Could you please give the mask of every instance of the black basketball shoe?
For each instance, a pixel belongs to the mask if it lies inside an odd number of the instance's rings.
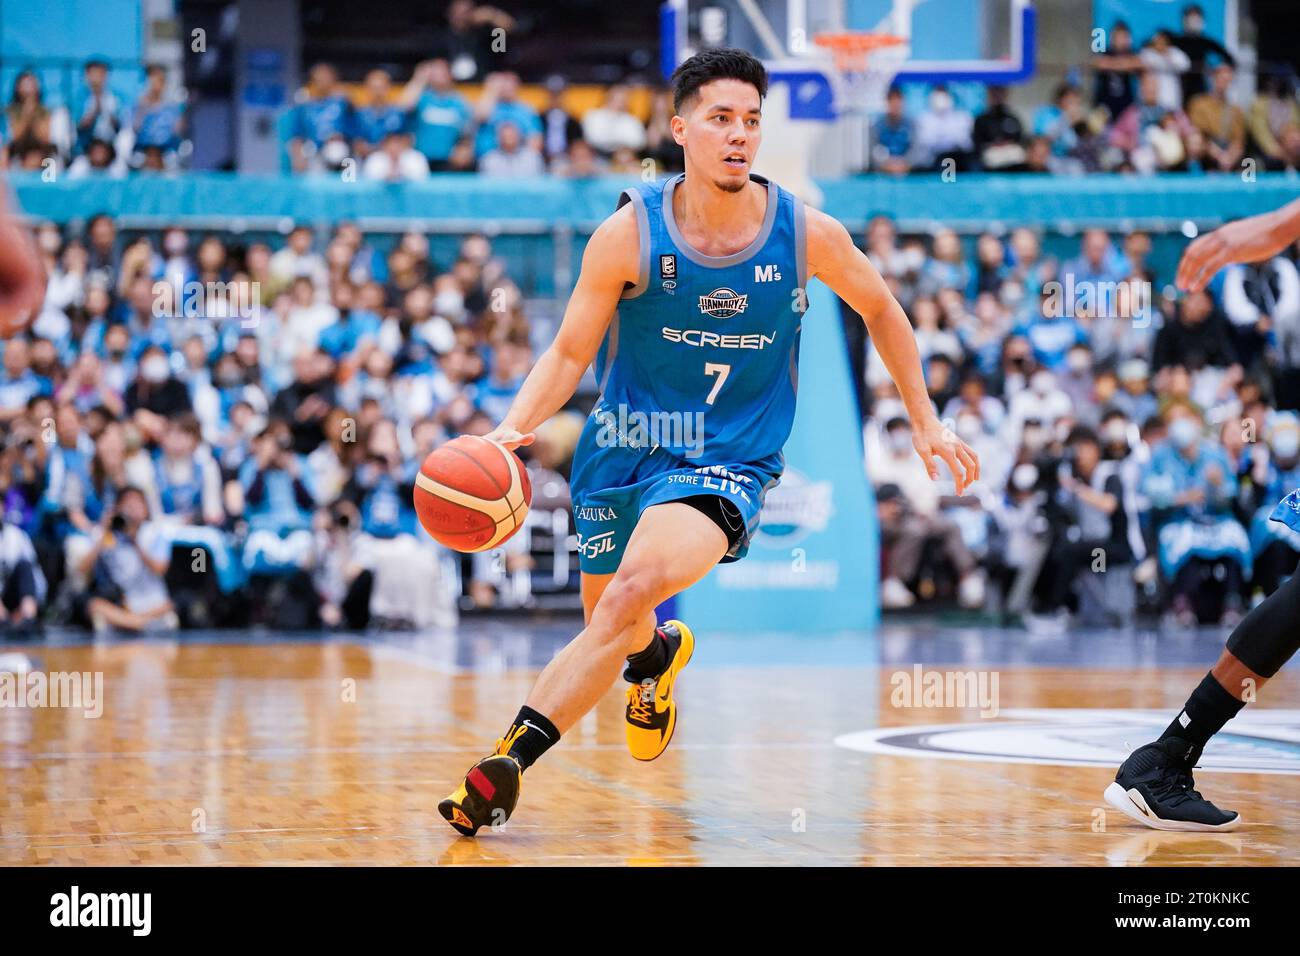
[[[438,812],[462,835],[474,837],[482,826],[502,826],[515,810],[521,787],[522,770],[517,760],[506,753],[505,739],[498,741],[497,753],[481,760],[472,767],[457,789],[438,804]]]
[[[1140,747],[1127,758],[1104,793],[1105,800],[1131,818],[1153,829],[1176,831],[1224,831],[1234,829],[1242,822],[1237,812],[1221,810],[1195,790],[1192,771],[1195,760],[1191,743],[1175,738],[1167,738]]]

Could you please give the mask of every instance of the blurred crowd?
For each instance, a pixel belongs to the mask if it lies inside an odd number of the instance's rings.
[[[420,532],[411,504],[412,482],[423,456],[450,436],[487,433],[503,415],[533,363],[536,341],[523,298],[485,236],[467,235],[447,262],[434,262],[421,232],[383,240],[342,222],[326,236],[300,226],[273,243],[185,232],[120,235],[112,217],[98,214],[75,235],[45,223],[34,234],[49,276],[44,304],[29,333],[5,342],[0,357],[0,620],[20,630],[42,621],[134,630],[180,626],[418,626],[449,620],[459,608],[524,604],[537,577],[535,544],[521,534],[496,555],[452,556]],[[882,599],[888,609],[945,600],[1051,627],[1073,618],[1116,624],[1156,612],[1177,621],[1233,620],[1295,570],[1300,538],[1265,516],[1300,480],[1300,281],[1293,254],[1224,270],[1204,293],[1175,297],[1150,263],[1151,237],[1086,230],[1074,256],[1050,256],[1031,228],[964,240],[952,232],[901,237],[889,218],[872,220],[862,245],[910,316],[936,411],[981,456],[982,480],[964,496],[926,477],[894,386],[869,341],[857,340],[867,471],[876,489],[883,542]],[[525,452],[535,490],[534,510],[558,550],[572,555],[567,476],[583,412],[559,414]],[[551,569],[558,590],[572,590],[576,567],[566,559]]]
[[[152,64],[144,69],[144,86],[138,97],[130,103],[115,90],[110,64],[102,60],[88,60],[84,66],[79,87],[70,104],[56,103],[48,96],[36,71],[24,70],[15,75],[9,101],[0,115],[0,164],[14,170],[35,171],[72,178],[89,176],[122,177],[133,171],[162,172],[180,169],[191,150],[186,134],[185,89],[170,81],[166,68]]]
[[[1300,485],[1300,288],[1294,250],[1267,262],[1228,267],[1201,293],[1177,295],[1150,264],[1151,238],[1140,231],[1118,238],[1096,229],[1083,232],[1076,257],[1046,256],[1038,233],[1022,227],[1006,237],[982,234],[969,251],[954,232],[900,237],[888,218],[871,222],[864,246],[914,323],[929,392],[941,417],[981,458],[982,481],[960,498],[951,484],[931,483],[913,450],[905,410],[877,353],[866,347],[866,469],[877,490],[884,545],[882,603],[894,609],[948,593],[959,602],[1056,628],[1076,614],[1093,623],[1131,622],[1139,611],[1164,613],[1179,623],[1218,620],[1231,623],[1296,569],[1300,535],[1266,519],[1279,500]]]
[[[44,621],[129,630],[266,623],[279,627],[425,625],[452,619],[461,604],[487,606],[528,596],[511,583],[532,561],[524,533],[497,555],[452,556],[420,531],[412,507],[412,483],[422,458],[450,436],[487,433],[500,419],[532,363],[531,327],[518,290],[484,236],[465,236],[453,261],[433,263],[425,236],[408,232],[382,254],[353,226],[340,223],[328,237],[295,228],[279,248],[168,229],[159,236],[119,236],[113,218],[99,214],[76,236],[44,224],[35,235],[50,278],[44,304],[29,333],[4,342],[0,362],[0,529],[0,621],[26,629]],[[527,451],[537,509],[568,510],[566,469],[579,426],[562,414]]]
[[[419,180],[434,172],[476,172],[482,175],[517,178],[551,174],[576,178],[607,174],[639,174],[645,158],[654,159],[664,171],[682,169],[682,153],[671,135],[672,100],[665,90],[653,95],[648,122],[630,110],[631,88],[616,84],[605,89],[603,103],[576,117],[563,105],[567,83],[557,75],[546,83],[548,102],[539,112],[520,97],[520,77],[511,71],[488,72],[473,103],[456,87],[451,60],[436,58],[417,65],[409,82],[396,91],[388,70],[374,69],[366,76],[361,94],[349,96],[332,65],[321,62],[312,68],[307,86],[288,118],[288,146],[292,169],[297,172],[339,172],[352,164],[361,178],[395,181]]]
[[[1137,43],[1127,23],[1117,21],[1106,33],[1104,52],[1095,54],[1089,65],[1093,83],[1063,81],[1055,90],[1051,102],[1038,107],[1026,120],[1009,106],[1006,88],[990,87],[985,108],[977,114],[958,105],[951,91],[942,84],[930,90],[925,110],[909,116],[902,89],[889,91],[886,112],[873,124],[871,168],[893,174],[935,169],[948,159],[960,170],[1077,174],[1101,171],[1130,172],[1242,172],[1244,159],[1253,159],[1260,170],[1295,170],[1300,167],[1300,107],[1292,72],[1260,72],[1253,102],[1235,103],[1236,61],[1231,52],[1204,32],[1204,14],[1195,3],[1183,8],[1180,34],[1163,29]]]
[[[1105,31],[1104,48],[1056,88],[1051,100],[1022,117],[1010,104],[1006,87],[927,85],[922,108],[900,88],[891,89],[870,133],[870,169],[893,174],[943,169],[1072,174],[1095,172],[1240,172],[1246,159],[1264,171],[1300,169],[1300,107],[1293,73],[1262,68],[1255,80],[1253,99],[1238,104],[1236,58],[1205,32],[1205,15],[1196,3],[1183,6],[1180,27],[1137,39],[1123,21]],[[358,82],[344,83],[333,63],[315,63],[281,121],[285,168],[295,173],[344,173],[366,179],[413,182],[439,172],[468,172],[503,177],[639,174],[648,160],[661,172],[681,170],[681,151],[671,136],[672,101],[667,89],[651,89],[648,98],[620,82],[603,88],[601,103],[574,112],[566,78],[555,73],[544,82],[545,102],[522,94],[519,74],[503,68],[495,38],[517,26],[509,13],[468,0],[452,2],[432,55],[400,80],[390,68],[372,68]],[[131,103],[116,92],[107,62],[88,61],[72,104],[49,104],[37,73],[25,70],[16,77],[0,130],[4,162],[11,168],[109,176],[182,169],[192,151],[185,135],[185,89],[159,65],[147,66],[142,94]]]

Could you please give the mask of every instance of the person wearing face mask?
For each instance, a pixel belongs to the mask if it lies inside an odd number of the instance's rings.
[[[1194,596],[1209,604],[1206,585],[1211,567],[1221,567],[1225,592],[1219,617],[1222,623],[1234,625],[1241,617],[1243,581],[1251,572],[1251,553],[1246,532],[1231,512],[1237,489],[1235,470],[1223,448],[1204,439],[1201,413],[1189,402],[1175,402],[1164,412],[1169,437],[1155,448],[1143,478],[1142,490],[1150,502],[1162,575],[1169,589],[1171,623],[1184,627],[1196,624],[1199,614],[1194,608]]]
[[[1284,579],[1295,573],[1300,552],[1300,531],[1284,524],[1270,520],[1277,503],[1293,489],[1300,488],[1300,418],[1293,413],[1279,413],[1268,431],[1267,456],[1263,480],[1258,485],[1255,499],[1258,503],[1250,527],[1252,552],[1254,556],[1253,590],[1260,595],[1272,594]]]
[[[976,451],[982,464],[982,474],[986,475],[989,487],[1000,487],[1007,479],[1012,462],[1009,450],[996,433],[996,429],[974,408],[970,410],[959,410],[951,414],[945,412],[945,419],[951,418],[955,423],[954,431],[960,438]],[[959,399],[954,399],[947,407],[952,408]]]
[[[909,606],[916,600],[909,586],[917,578],[926,545],[933,543],[949,561],[958,576],[958,598],[963,607],[975,608],[983,605],[985,588],[984,576],[955,522],[939,510],[940,489],[931,482],[914,452],[910,427],[906,419],[897,416],[886,424],[881,451],[868,455],[868,476],[880,489],[891,485],[900,495],[897,509],[888,513],[897,520],[884,532],[890,555],[882,586],[882,605],[890,609]]]
[[[974,155],[973,129],[975,120],[969,112],[956,106],[950,91],[942,83],[930,91],[927,109],[921,113],[917,120],[915,134],[916,168],[938,169],[945,159],[952,159],[958,172],[971,168]]]
[[[1042,554],[1040,540],[1046,526],[1040,510],[1042,494],[1039,490],[1039,470],[1034,464],[1025,462],[1015,466],[1006,476],[1003,494],[992,509],[995,530],[989,547],[990,573],[996,583],[996,593],[1002,595],[1003,617],[1009,620],[1012,615],[1024,614],[1028,610],[1034,582],[1041,566]]]
[[[173,375],[167,353],[160,346],[150,346],[142,354],[135,379],[127,389],[125,397],[127,410],[136,420],[138,425],[152,442],[160,441],[165,430],[167,419],[180,413],[193,411],[188,388]]]
[[[123,396],[136,374],[135,364],[129,356],[129,334],[126,327],[119,323],[110,325],[105,329],[103,346],[100,352],[102,359],[102,375],[105,385]]]
[[[1141,359],[1130,359],[1121,364],[1118,370],[1120,387],[1110,403],[1131,421],[1142,422],[1147,420],[1158,413],[1159,403],[1149,386],[1150,379],[1147,363]]]
[[[971,413],[986,433],[995,435],[1006,416],[1006,410],[1002,402],[988,393],[988,385],[983,376],[975,372],[970,372],[963,376],[958,393],[942,409],[942,418],[958,420],[964,412]]]
[[[1027,387],[1015,395],[1011,400],[1008,414],[1010,430],[1009,435],[1013,440],[1029,429],[1030,422],[1040,423],[1046,431],[1042,445],[1046,445],[1051,439],[1050,431],[1061,418],[1073,415],[1075,411],[1070,399],[1057,385],[1056,376],[1048,370],[1039,368],[1031,375]],[[1041,447],[1030,451],[1041,451]]]
[[[1080,344],[1071,348],[1067,354],[1064,368],[1059,375],[1059,386],[1079,415],[1088,419],[1091,424],[1096,424],[1099,409],[1092,401],[1096,380],[1094,373],[1092,350],[1086,346]]]

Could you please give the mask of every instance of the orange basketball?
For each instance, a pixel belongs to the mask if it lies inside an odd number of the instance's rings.
[[[461,436],[446,443],[431,453],[424,461],[415,482],[414,505],[422,526],[437,542],[459,552],[478,552],[496,547],[511,537],[522,525],[531,502],[531,485],[524,465],[512,452],[497,442],[479,436]]]

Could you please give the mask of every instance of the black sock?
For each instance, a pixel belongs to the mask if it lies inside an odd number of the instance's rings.
[[[1193,748],[1189,758],[1191,765],[1195,764],[1207,742],[1233,717],[1245,706],[1244,702],[1225,690],[1211,672],[1207,674],[1188,699],[1183,709],[1164,732],[1159,739],[1177,738],[1189,742]]]
[[[505,738],[508,755],[514,757],[520,764],[523,770],[527,769],[560,739],[560,734],[549,719],[531,708],[523,706]]]
[[[635,683],[648,678],[656,678],[666,670],[670,662],[668,655],[668,644],[657,627],[649,644],[642,650],[627,657],[628,666],[624,674],[624,678]]]

